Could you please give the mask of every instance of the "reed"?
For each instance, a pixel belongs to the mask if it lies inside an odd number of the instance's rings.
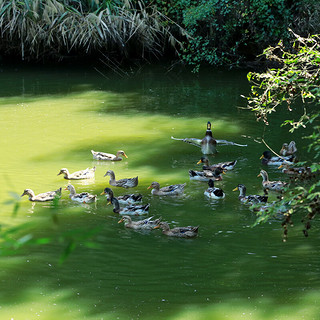
[[[167,43],[175,48],[182,45],[170,32],[169,19],[158,11],[154,6],[146,6],[141,2],[127,0],[117,1],[107,1],[91,0],[83,1],[53,0],[5,0],[0,2],[0,52],[7,54],[20,54],[22,59],[32,60],[46,58],[62,58],[66,55],[72,54],[79,55],[101,52],[107,54],[114,52],[122,57],[133,55],[143,57],[147,54],[159,55]]]

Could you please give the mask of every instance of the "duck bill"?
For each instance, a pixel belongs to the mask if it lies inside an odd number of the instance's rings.
[[[147,189],[148,191],[151,187],[152,188],[151,184]]]
[[[238,189],[238,187],[237,187],[232,190],[233,191],[237,191]]]
[[[202,160],[200,160],[196,163],[199,164],[203,163],[202,162]]]
[[[100,195],[105,195],[107,193],[103,191]]]
[[[280,169],[283,167],[283,164],[282,164],[277,168]]]
[[[123,155],[125,158],[129,158],[128,157],[124,152]]]
[[[260,172],[257,176],[258,177],[262,176],[261,175]]]
[[[160,228],[160,225],[158,225],[153,228],[153,229],[157,229]]]
[[[124,220],[124,218],[120,219],[118,222],[119,224],[123,222]]]
[[[263,155],[259,158],[260,160],[264,158],[264,155]]]

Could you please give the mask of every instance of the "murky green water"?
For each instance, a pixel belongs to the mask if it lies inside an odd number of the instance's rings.
[[[261,193],[261,179],[256,177],[261,167],[259,157],[265,148],[252,139],[263,136],[277,152],[283,143],[295,139],[303,159],[308,159],[304,141],[297,135],[289,135],[286,129],[278,126],[284,115],[278,114],[272,118],[275,124],[265,129],[248,111],[236,109],[244,103],[239,95],[249,92],[245,72],[209,71],[199,77],[178,72],[168,73],[164,67],[149,68],[123,76],[105,73],[105,77],[93,69],[35,69],[3,67],[0,74],[1,87],[0,108],[1,163],[0,172],[1,225],[3,229],[28,222],[27,232],[35,238],[52,237],[54,242],[21,250],[17,255],[1,258],[0,307],[1,319],[229,319],[319,319],[319,223],[314,220],[309,238],[303,238],[300,217],[295,218],[295,227],[289,230],[289,242],[282,243],[281,221],[276,220],[254,228],[255,215],[237,200],[238,194],[231,190],[239,183],[245,183],[249,193]],[[117,223],[119,218],[100,194],[108,184],[108,178],[103,176],[108,169],[114,170],[117,178],[139,176],[139,184],[135,191],[143,194],[145,203],[151,203],[150,215],[169,221],[172,226],[199,225],[199,237],[192,240],[167,238],[158,229],[148,233],[141,233],[126,229]],[[203,193],[208,184],[189,180],[188,170],[200,168],[195,164],[201,157],[200,149],[180,142],[171,140],[170,136],[202,138],[208,121],[212,121],[214,137],[248,144],[248,148],[221,146],[217,155],[210,162],[238,160],[236,168],[217,183],[228,194],[224,200],[206,200]],[[67,186],[67,181],[57,174],[62,166],[74,171],[97,165],[95,180],[73,183],[78,191],[87,191],[100,195],[96,205],[82,205],[71,203],[65,190],[57,208],[49,203],[34,205],[23,197],[17,214],[13,215],[13,205],[4,204],[15,194],[20,195],[26,187],[38,193]],[[165,199],[152,196],[147,188],[155,180],[163,185],[187,182],[184,197]],[[116,163],[100,163],[92,159],[90,149],[114,153],[120,149],[125,150],[129,159]],[[59,258],[72,239],[77,239],[75,249],[63,264],[59,265]],[[285,179],[280,171],[271,167],[268,171],[272,179]],[[88,238],[98,244],[97,248],[88,247],[86,235],[94,229],[97,233]],[[116,195],[126,193],[121,189],[113,188]]]

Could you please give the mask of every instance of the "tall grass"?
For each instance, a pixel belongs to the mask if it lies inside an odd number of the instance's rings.
[[[20,54],[22,59],[27,59],[31,60],[48,57],[60,58],[71,53],[78,55],[100,52],[106,54],[115,53],[123,57],[133,55],[143,57],[147,54],[159,55],[167,43],[174,47],[181,45],[174,36],[170,33],[168,19],[152,6],[145,7],[141,1],[119,0],[106,0],[102,1],[96,0],[3,0],[0,4],[0,52],[7,54]]]

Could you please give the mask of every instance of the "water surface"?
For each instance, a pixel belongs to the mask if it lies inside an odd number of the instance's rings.
[[[247,94],[249,89],[245,71],[209,71],[198,76],[181,72],[168,73],[163,65],[130,72],[125,76],[84,67],[72,68],[3,68],[0,74],[1,87],[0,108],[1,161],[0,174],[1,224],[3,229],[25,223],[29,225],[19,235],[30,234],[34,239],[47,237],[54,240],[48,244],[28,246],[15,255],[2,257],[0,306],[2,317],[8,319],[56,319],[61,317],[72,319],[316,319],[319,315],[319,257],[318,253],[319,225],[317,221],[313,222],[309,238],[303,238],[301,216],[294,219],[295,227],[290,229],[288,242],[283,243],[281,221],[276,219],[252,229],[256,217],[247,207],[239,203],[237,193],[231,190],[239,183],[244,183],[251,194],[262,194],[261,179],[256,177],[262,167],[259,158],[266,147],[253,140],[262,136],[278,152],[283,142],[296,139],[302,160],[309,160],[304,142],[298,134],[289,134],[286,128],[280,128],[279,124],[286,116],[280,113],[273,117],[273,124],[266,128],[255,120],[254,115],[237,107],[245,105],[240,95]],[[191,240],[167,238],[159,230],[143,233],[125,229],[101,193],[108,184],[108,178],[103,175],[111,168],[118,178],[139,176],[139,186],[132,191],[143,193],[143,202],[151,204],[150,215],[167,220],[172,226],[199,225],[199,237]],[[217,155],[209,157],[211,162],[238,160],[236,168],[225,175],[223,181],[216,183],[228,194],[224,200],[208,200],[202,195],[208,184],[189,180],[188,169],[201,169],[196,164],[201,156],[200,149],[169,138],[203,137],[207,121],[212,121],[214,136],[218,139],[225,139],[248,145],[249,147],[221,146]],[[66,187],[68,181],[56,175],[63,166],[72,171],[97,166],[95,180],[73,182],[77,191],[88,191],[99,195],[97,203],[92,205],[82,205],[71,203],[65,190],[57,207],[50,203],[33,205],[25,196],[19,203],[19,209],[14,216],[13,205],[6,204],[15,195],[20,196],[25,188],[31,188],[37,193]],[[183,197],[166,199],[152,196],[147,188],[153,180],[163,185],[187,182]],[[114,153],[121,148],[129,157],[121,162],[99,162],[92,159],[90,149]],[[271,179],[286,179],[277,168],[267,168]],[[75,249],[61,265],[58,260],[68,246]],[[114,188],[115,195],[125,194],[125,190]],[[277,198],[271,195],[271,201]]]

